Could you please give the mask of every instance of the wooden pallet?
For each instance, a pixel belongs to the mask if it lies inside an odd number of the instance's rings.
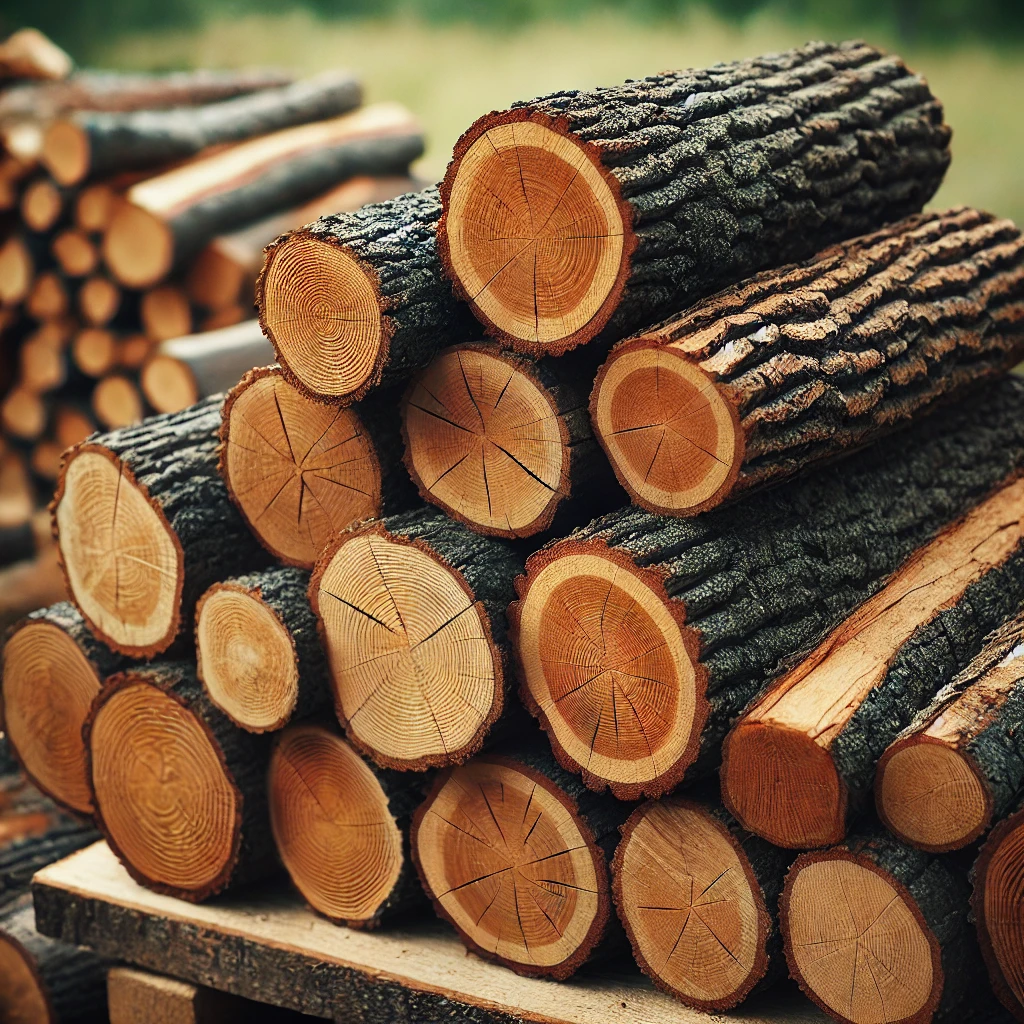
[[[97,843],[40,872],[33,881],[38,929],[45,934],[91,947],[104,955],[194,983],[323,1018],[362,1024],[407,1024],[444,1021],[461,1024],[705,1024],[721,1019],[690,1010],[657,990],[637,972],[620,973],[603,965],[566,984],[526,979],[469,955],[453,934],[435,920],[422,920],[399,930],[369,933],[337,927],[312,913],[281,883],[198,906],[150,892],[133,882],[104,843]],[[727,1019],[733,1024],[815,1024],[826,1019],[794,990],[752,999]]]

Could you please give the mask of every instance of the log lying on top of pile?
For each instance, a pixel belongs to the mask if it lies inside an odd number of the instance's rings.
[[[949,130],[923,78],[908,71],[902,62],[858,41],[839,44],[813,43],[794,50],[698,70],[671,72],[608,88],[557,93],[482,116],[460,139],[442,186],[444,213],[437,232],[441,258],[457,290],[496,339],[534,354],[558,354],[601,335],[620,338],[757,269],[808,256],[826,244],[869,231],[919,210],[937,189],[949,161]]]
[[[962,403],[935,422],[925,422],[902,434],[899,448],[871,449],[817,475],[690,520],[672,519],[629,507],[607,515],[540,550],[529,559],[509,616],[524,701],[546,729],[559,759],[595,787],[609,786],[619,798],[661,795],[677,784],[700,757],[713,758],[732,718],[797,655],[806,655],[911,557],[984,499],[991,498],[986,512],[975,517],[981,525],[1015,494],[1022,484],[1013,482],[1024,466],[1023,383],[1010,379],[991,388],[984,404]],[[1017,550],[1012,538],[1018,518],[997,534],[990,567],[996,570]],[[768,778],[752,768],[752,779]]]

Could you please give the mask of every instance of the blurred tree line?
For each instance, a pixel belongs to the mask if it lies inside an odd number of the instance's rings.
[[[993,42],[1015,41],[1024,37],[1024,0],[4,0],[0,9],[0,29],[5,33],[31,23],[69,49],[80,62],[87,62],[93,50],[123,33],[195,27],[207,19],[253,13],[279,13],[289,7],[308,10],[323,18],[382,18],[390,16],[412,16],[431,22],[472,22],[504,29],[546,17],[569,19],[604,10],[648,21],[670,20],[701,6],[725,20],[740,20],[767,11],[835,35],[881,33],[904,42],[955,46],[971,39]]]

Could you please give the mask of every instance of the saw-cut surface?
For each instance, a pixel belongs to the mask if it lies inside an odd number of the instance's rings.
[[[134,381],[121,374],[112,374],[105,377],[96,384],[92,397],[92,408],[98,422],[106,429],[113,430],[141,423],[145,412],[142,397]]]
[[[10,938],[0,934],[0,1019],[7,1024],[54,1024],[48,1002],[37,977],[20,944]]]

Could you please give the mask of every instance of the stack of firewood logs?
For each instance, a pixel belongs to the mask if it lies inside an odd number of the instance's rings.
[[[968,208],[921,214],[949,164],[949,129],[923,78],[864,43],[814,44],[785,53],[535,99],[483,117],[460,139],[442,186],[319,218],[269,245],[256,291],[261,324],[278,364],[248,371],[227,394],[78,443],[64,458],[51,511],[71,602],[39,611],[13,628],[3,656],[3,720],[18,760],[46,794],[95,822],[135,880],[193,902],[284,868],[312,909],[351,928],[382,925],[429,902],[474,953],[523,974],[563,980],[593,958],[632,956],[654,983],[691,1006],[721,1011],[787,974],[830,1016],[854,1024],[992,1015],[989,991],[1024,1021],[1024,382],[1005,375],[1024,355],[1024,237],[1011,222]],[[192,241],[192,224],[128,202],[132,239],[164,274]],[[107,233],[108,262],[122,245]]]

